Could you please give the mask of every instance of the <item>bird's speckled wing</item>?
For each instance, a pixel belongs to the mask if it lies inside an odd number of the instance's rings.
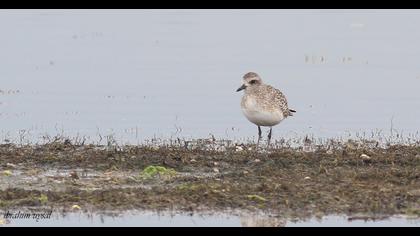
[[[286,98],[284,94],[279,90],[269,85],[266,85],[265,88],[266,91],[265,92],[268,96],[273,102],[270,104],[276,104],[274,105],[278,108],[279,107],[283,113],[284,117],[288,117],[290,114],[289,108],[288,107],[288,103]]]

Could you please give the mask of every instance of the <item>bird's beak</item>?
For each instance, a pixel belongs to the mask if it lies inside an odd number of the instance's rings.
[[[246,88],[245,84],[244,84],[235,91],[238,92]]]

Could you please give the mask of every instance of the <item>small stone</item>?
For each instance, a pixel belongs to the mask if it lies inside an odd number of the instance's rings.
[[[8,167],[15,168],[18,166],[16,165],[11,163],[7,163],[6,166]]]
[[[254,160],[256,163],[260,162],[260,159],[256,159]]]
[[[417,197],[420,197],[420,189],[415,189],[417,190],[412,190],[408,192],[409,195]]]
[[[361,154],[360,157],[361,158],[367,160],[371,159],[371,157],[365,154]]]
[[[76,171],[72,171],[74,172],[70,173],[70,177],[74,179],[79,179],[79,177]]]
[[[249,172],[245,170],[244,172],[243,170],[243,174],[248,174]]]
[[[304,178],[304,180],[308,180],[312,179],[308,176]]]
[[[217,168],[213,168],[213,171],[217,173],[219,173],[219,169]]]
[[[216,166],[218,166],[220,164],[217,162],[212,163]]]
[[[237,146],[236,149],[237,152],[240,151],[244,150],[243,149],[241,146]]]
[[[333,152],[332,150],[328,150],[326,153],[330,155],[334,153]]]
[[[81,207],[78,205],[74,205],[70,208],[73,210],[81,210]]]
[[[390,189],[384,188],[380,188],[379,191],[382,192],[390,192]]]

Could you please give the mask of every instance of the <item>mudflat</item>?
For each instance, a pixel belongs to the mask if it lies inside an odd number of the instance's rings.
[[[157,145],[132,145],[126,146],[82,144],[75,144],[68,140],[62,139],[39,145],[0,144],[0,208],[4,210],[25,207],[51,207],[70,210],[76,205],[81,209],[106,210],[121,210],[138,209],[145,210],[218,211],[233,210],[262,211],[280,214],[285,217],[299,217],[321,216],[334,214],[376,216],[408,215],[416,217],[420,216],[420,147],[419,143],[381,146],[371,141],[359,141],[331,142],[320,145],[294,147],[277,145],[269,149],[264,148],[256,150],[255,144],[235,144],[227,140],[219,141],[208,139]]]

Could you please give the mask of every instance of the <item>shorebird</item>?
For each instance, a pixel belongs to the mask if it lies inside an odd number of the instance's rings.
[[[293,116],[295,110],[289,109],[286,97],[281,91],[269,85],[263,83],[258,74],[253,72],[248,72],[243,77],[243,85],[237,89],[236,92],[243,90],[245,90],[241,102],[242,112],[248,120],[258,126],[258,136],[257,147],[261,138],[261,126],[270,127],[270,130],[268,136],[268,146],[270,144],[272,133],[272,127],[276,125],[289,116]]]

